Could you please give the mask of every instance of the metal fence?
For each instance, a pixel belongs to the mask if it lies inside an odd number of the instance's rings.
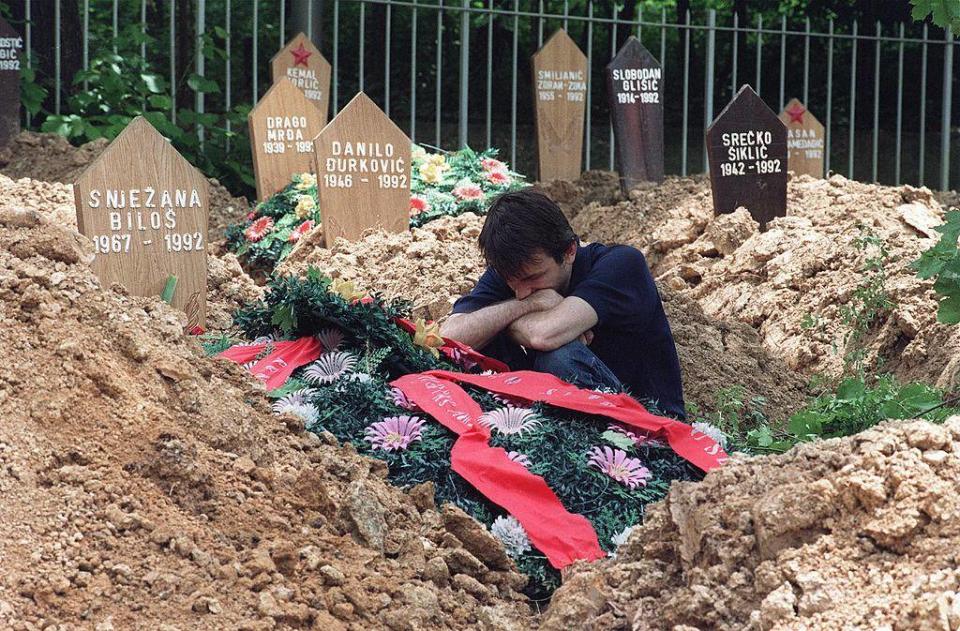
[[[627,34],[633,34],[662,61],[667,99],[667,173],[688,174],[706,169],[704,130],[741,83],[750,83],[775,111],[796,95],[826,125],[825,156],[826,169],[860,180],[933,185],[947,190],[960,179],[951,169],[951,134],[954,37],[926,24],[838,24],[826,19],[826,31],[811,29],[811,21],[764,23],[761,15],[748,25],[736,14],[718,14],[715,9],[669,21],[665,8],[654,15],[640,13],[626,21],[611,3],[588,2],[585,14],[571,15],[569,0],[327,0],[322,16],[308,16],[308,33],[332,64],[331,106],[334,114],[359,90],[366,90],[414,141],[451,149],[468,144],[498,146],[521,171],[532,172],[535,158],[529,58],[556,27],[566,28],[587,54],[591,78],[587,94],[584,167],[614,169],[615,141],[608,114],[602,70]],[[171,81],[171,119],[176,120],[177,103],[192,96],[195,111],[228,111],[242,97],[254,102],[269,85],[268,59],[290,38],[288,2],[235,2],[194,0],[194,50],[181,50],[177,42],[176,1],[162,5],[167,21],[148,20],[147,0],[141,0],[139,15],[123,15],[118,0],[83,0],[83,65],[88,66],[90,52],[107,44],[91,38],[90,21],[111,24],[114,48],[122,25],[134,22],[164,45],[149,49],[142,43],[140,53],[175,79],[177,56],[189,55],[196,74],[217,77],[223,88],[218,96],[178,93],[178,81]],[[60,113],[66,77],[61,77],[60,0],[55,0],[55,110]],[[224,31],[225,57],[207,60],[199,36],[217,27]],[[31,10],[51,3],[25,0],[27,61],[30,65]],[[521,24],[536,31],[536,46],[521,47]]]

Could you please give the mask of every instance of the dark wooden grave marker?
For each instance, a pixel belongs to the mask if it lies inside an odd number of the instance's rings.
[[[23,37],[0,16],[0,148],[4,147],[20,132],[20,86],[21,54],[24,46]]]
[[[786,215],[787,152],[785,127],[777,116],[748,85],[744,85],[709,127],[706,134],[712,192],[716,213],[729,213],[744,206],[763,228],[770,219]]]
[[[331,66],[316,47],[302,31],[291,39],[271,60],[272,77],[274,83],[283,79],[288,79],[301,90],[306,98],[316,105],[321,114],[321,128],[327,121],[329,102],[329,92],[331,77]]]
[[[798,99],[793,98],[779,115],[787,130],[788,164],[788,169],[798,175],[807,174],[817,178],[822,178],[824,174],[824,166],[825,128],[819,121]]]
[[[532,58],[538,155],[539,179],[545,181],[558,179],[575,180],[581,176],[581,172],[586,94],[588,83],[587,58],[563,29],[558,29]]]
[[[409,222],[411,141],[368,96],[360,91],[320,133],[314,141],[318,168],[317,181],[325,243],[330,248],[338,236],[353,240],[359,239],[366,230],[376,228],[391,232],[400,232],[408,229]]]
[[[105,286],[115,282],[124,286],[134,296],[160,296],[170,275],[178,277],[171,305],[186,312],[188,317],[188,330],[205,324],[207,277],[208,182],[145,118],[137,117],[116,137],[102,154],[83,172],[74,185],[79,232],[94,241],[95,257],[91,267]]]
[[[624,193],[643,181],[662,182],[664,177],[663,148],[663,98],[664,94],[661,65],[636,37],[631,35],[605,70],[614,130],[621,188]]]

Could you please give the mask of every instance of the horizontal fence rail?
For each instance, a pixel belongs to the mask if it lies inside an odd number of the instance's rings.
[[[178,108],[193,102],[194,112],[223,115],[222,125],[232,129],[225,113],[242,104],[252,106],[270,85],[269,59],[294,33],[295,16],[332,65],[331,116],[361,90],[366,91],[414,141],[442,148],[496,146],[522,172],[534,174],[536,157],[530,58],[555,29],[564,27],[588,57],[589,71],[583,168],[615,169],[614,139],[602,70],[629,35],[635,35],[662,63],[665,86],[666,172],[683,175],[706,171],[705,129],[743,83],[749,83],[777,113],[795,96],[825,125],[826,170],[859,180],[895,184],[906,183],[950,189],[960,180],[952,154],[953,50],[957,43],[952,34],[922,23],[845,23],[809,18],[764,21],[761,14],[743,16],[711,10],[677,16],[639,4],[628,8],[605,2],[589,2],[582,14],[571,13],[569,0],[456,0],[192,1],[189,16],[177,16],[184,3],[138,0],[81,0],[82,68],[89,68],[92,54],[111,49],[121,55],[139,53],[147,66],[165,76],[169,91],[169,118],[177,124]],[[36,12],[55,8],[52,90],[52,108],[58,115],[74,89],[72,77],[62,76],[61,0],[24,0],[26,64],[37,65]],[[193,92],[186,78],[189,73],[218,81],[216,92]],[[133,51],[116,49],[128,27],[144,35]],[[204,141],[204,122],[194,122],[199,143]],[[233,151],[249,151],[236,142]]]

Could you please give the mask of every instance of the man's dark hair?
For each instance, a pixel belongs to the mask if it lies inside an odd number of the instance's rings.
[[[558,263],[562,263],[564,252],[577,238],[568,221],[557,204],[542,192],[529,188],[516,191],[503,193],[492,201],[483,227],[479,236],[479,245],[488,265],[505,279],[516,278],[539,250],[543,250]]]

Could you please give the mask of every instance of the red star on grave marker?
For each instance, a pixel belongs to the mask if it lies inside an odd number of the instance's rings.
[[[294,66],[301,65],[308,67],[307,59],[312,55],[312,52],[306,50],[302,42],[301,42],[298,49],[290,50],[294,57]]]
[[[791,123],[795,122],[802,125],[803,123],[803,115],[807,110],[797,102],[792,107],[786,110],[786,112],[790,117],[790,121]]]

